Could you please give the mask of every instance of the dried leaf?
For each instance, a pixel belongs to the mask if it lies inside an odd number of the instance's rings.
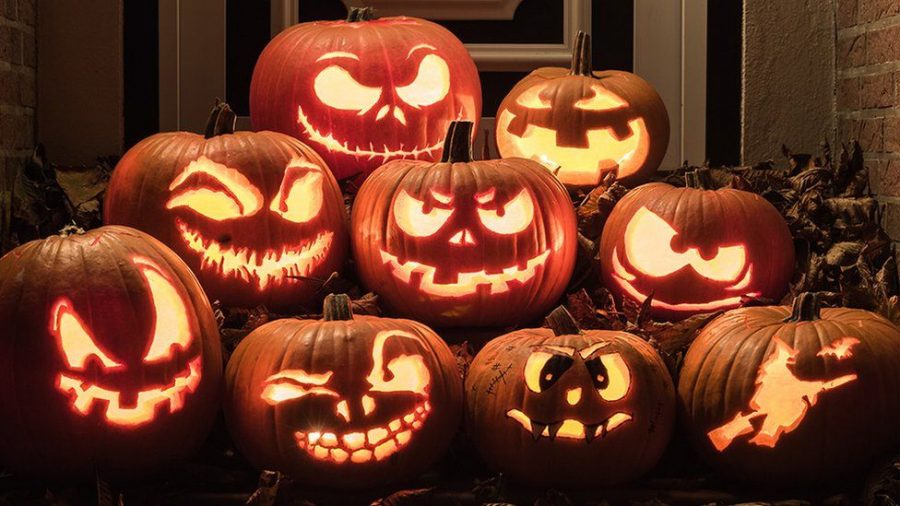
[[[420,505],[424,506],[433,504],[433,499],[435,487],[425,488],[398,491],[384,498],[372,502],[371,506],[415,506]]]
[[[259,476],[258,487],[250,496],[245,503],[248,506],[274,506],[276,502],[281,479],[281,473],[274,471],[263,470]]]

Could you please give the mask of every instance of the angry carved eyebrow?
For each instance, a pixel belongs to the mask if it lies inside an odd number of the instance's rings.
[[[585,360],[595,353],[599,350],[605,347],[610,343],[607,342],[601,342],[592,345],[586,348],[579,350],[579,355]]]
[[[359,61],[359,57],[352,53],[341,51],[332,51],[324,54],[318,58],[317,58],[316,62],[322,61],[327,59],[340,58],[349,58],[354,60]]]
[[[476,201],[481,204],[486,204],[494,200],[496,196],[496,188],[491,188],[483,192],[479,193],[478,192],[475,196]]]
[[[433,51],[437,51],[437,48],[428,44],[419,44],[411,48],[408,53],[407,58],[411,57],[412,54],[416,51],[420,49],[429,49]]]
[[[567,346],[545,345],[537,346],[538,350],[545,350],[550,351],[555,353],[553,354],[564,355],[570,357],[572,357],[575,351],[575,348]]]

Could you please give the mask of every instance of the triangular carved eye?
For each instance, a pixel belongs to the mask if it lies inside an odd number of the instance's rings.
[[[150,292],[154,315],[151,340],[143,360],[150,363],[172,360],[175,349],[187,349],[193,340],[185,302],[169,279],[163,274],[157,264],[144,257],[134,257],[132,260],[145,280]]]
[[[278,192],[272,200],[270,210],[288,221],[296,223],[304,223],[310,221],[318,215],[323,205],[323,184],[324,178],[320,168],[308,162],[295,158],[289,163]]]
[[[366,380],[372,385],[370,392],[411,392],[423,396],[427,395],[430,384],[430,373],[421,355],[401,355],[387,362],[386,369],[391,374],[389,379],[385,373],[384,350],[386,341],[391,337],[398,338],[411,339],[421,342],[417,336],[407,332],[396,330],[388,330],[377,333],[372,349],[373,367]]]
[[[90,329],[75,309],[71,301],[65,297],[61,297],[54,304],[50,314],[50,332],[56,338],[58,346],[69,368],[73,370],[84,370],[90,357],[95,357],[104,369],[118,369],[126,367],[122,363],[114,359],[96,343]]]

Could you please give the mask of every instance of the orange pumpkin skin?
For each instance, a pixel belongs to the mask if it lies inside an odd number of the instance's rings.
[[[636,478],[655,466],[669,442],[675,423],[675,391],[667,369],[655,350],[644,340],[625,332],[593,330],[580,331],[574,326],[571,331],[560,332],[545,328],[519,330],[492,340],[478,353],[470,367],[465,385],[467,429],[483,458],[495,470],[519,482],[540,486],[592,487],[619,484]],[[592,432],[596,435],[589,440],[584,436]],[[616,371],[626,371],[627,379]]]
[[[652,291],[654,295],[650,312],[654,318],[669,320],[679,320],[694,314],[738,307],[744,294],[778,300],[786,291],[793,272],[794,250],[791,234],[782,216],[768,201],[755,194],[734,189],[706,190],[688,187],[680,188],[663,183],[651,183],[632,190],[616,204],[605,225],[601,238],[599,254],[604,285],[619,299],[629,298],[641,304]]]
[[[579,31],[571,69],[544,67],[536,69],[517,84],[504,99],[498,110],[495,133],[500,154],[504,157],[522,157],[541,162],[570,188],[591,188],[599,185],[606,173],[615,172],[619,181],[629,186],[645,182],[656,172],[666,153],[670,131],[668,114],[662,99],[651,85],[635,74],[616,70],[594,72],[591,68],[590,37]]]
[[[440,157],[444,134],[451,121],[461,119],[479,122],[482,104],[480,79],[475,65],[462,43],[450,32],[437,24],[417,18],[395,17],[372,19],[370,10],[353,8],[347,21],[321,21],[298,24],[277,35],[264,49],[254,69],[250,92],[250,112],[254,129],[268,129],[292,135],[313,147],[326,161],[338,179],[356,176],[359,182],[386,161],[403,158],[435,161]]]
[[[751,307],[729,311],[705,326],[686,354],[678,386],[681,409],[688,429],[699,450],[712,466],[754,485],[820,483],[868,469],[874,458],[899,446],[900,438],[896,421],[900,415],[900,329],[879,315],[863,310],[844,308],[826,308],[819,311],[815,295],[806,293],[794,300],[794,309],[787,306]]]
[[[238,449],[258,468],[280,470],[305,484],[337,488],[362,488],[415,478],[443,454],[457,429],[462,415],[462,387],[452,352],[431,329],[414,321],[351,315],[348,297],[331,295],[326,298],[324,320],[276,320],[253,330],[238,346],[226,369],[225,417]]]
[[[436,163],[406,160],[390,162],[371,175],[359,191],[352,212],[352,242],[360,278],[368,288],[378,293],[389,308],[401,315],[437,326],[499,326],[529,321],[544,313],[562,294],[573,272],[576,250],[576,224],[572,205],[566,190],[538,164],[522,159],[472,161],[470,138],[472,123],[460,122],[452,125],[443,161]]]
[[[124,227],[106,226],[78,235],[54,236],[24,244],[0,258],[0,324],[8,330],[0,335],[0,442],[0,463],[11,472],[56,480],[93,475],[135,477],[189,456],[203,441],[218,410],[223,367],[217,327],[210,304],[190,270],[170,249],[144,233]]]
[[[205,136],[184,132],[154,134],[131,148],[117,164],[108,188],[104,209],[105,223],[131,226],[149,233],[176,251],[197,275],[210,298],[229,306],[254,307],[262,304],[273,310],[294,310],[310,301],[321,284],[316,282],[341,269],[348,253],[347,220],[342,194],[327,166],[313,150],[290,136],[273,132],[229,132]]]

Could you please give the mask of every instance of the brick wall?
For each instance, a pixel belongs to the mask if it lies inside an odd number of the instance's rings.
[[[10,207],[10,193],[14,175],[30,154],[35,141],[36,69],[35,8],[37,0],[0,0],[0,228],[4,228]]]
[[[838,140],[858,139],[864,151],[873,190],[884,204],[884,226],[894,240],[900,241],[900,0],[837,0],[836,22],[837,28],[836,55],[836,106],[838,118]]]

